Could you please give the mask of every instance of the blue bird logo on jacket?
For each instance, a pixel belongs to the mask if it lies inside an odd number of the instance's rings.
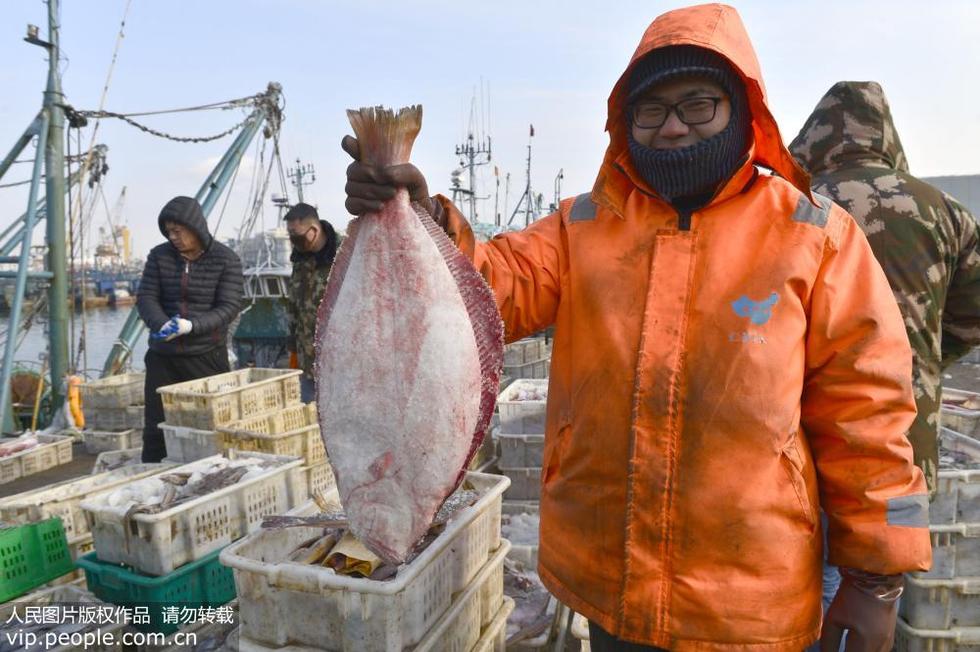
[[[773,291],[768,298],[762,301],[754,301],[743,295],[731,304],[737,316],[748,317],[753,324],[758,325],[763,325],[770,319],[772,308],[778,301],[778,294]]]

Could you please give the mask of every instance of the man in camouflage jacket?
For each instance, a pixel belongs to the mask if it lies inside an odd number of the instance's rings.
[[[314,346],[317,312],[327,281],[338,243],[337,234],[329,223],[320,219],[314,207],[304,203],[298,203],[287,212],[284,218],[293,248],[291,259],[293,266],[289,284],[288,311],[290,327],[288,343],[291,367],[302,369],[301,387],[303,401],[312,401],[314,397],[313,369],[315,357]]]
[[[961,204],[938,189],[912,176],[882,88],[875,82],[838,82],[825,94],[789,148],[813,177],[814,190],[835,200],[853,216],[865,234],[890,283],[904,318],[913,353],[913,383],[918,414],[909,434],[917,464],[923,469],[931,494],[937,490],[938,438],[942,369],[980,344],[980,250],[977,221]]]

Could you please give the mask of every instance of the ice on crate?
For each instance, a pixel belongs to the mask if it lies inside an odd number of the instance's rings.
[[[106,497],[106,504],[118,512],[124,513],[132,508],[159,506],[167,497],[170,504],[199,497],[220,489],[223,486],[207,486],[207,478],[227,469],[244,469],[244,473],[231,484],[242,482],[269,472],[268,464],[262,460],[247,457],[239,460],[220,459],[197,464],[182,483],[169,482],[163,479],[171,475],[166,473],[129,484],[115,490]]]
[[[539,514],[520,513],[522,514],[503,514],[501,518],[501,535],[515,545],[537,545],[539,540]]]
[[[547,400],[547,388],[521,387],[511,392],[507,399],[511,401],[542,401]]]

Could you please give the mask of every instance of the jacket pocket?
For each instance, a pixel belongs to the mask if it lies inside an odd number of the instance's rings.
[[[804,474],[805,462],[804,452],[800,449],[799,434],[798,430],[792,436],[790,440],[780,451],[781,464],[796,495],[803,520],[809,525],[811,532],[815,531],[817,524],[817,516],[814,503],[810,498],[808,487]]]
[[[560,469],[561,463],[561,459],[567,446],[567,441],[570,435],[571,424],[567,422],[560,425],[554,436],[550,436],[546,435],[542,466],[542,484],[547,485],[552,482]]]

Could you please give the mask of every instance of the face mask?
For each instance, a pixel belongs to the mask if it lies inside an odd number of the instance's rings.
[[[307,238],[310,231],[313,227],[311,226],[301,234],[291,234],[289,237],[291,243],[297,250],[305,251],[309,245]]]

